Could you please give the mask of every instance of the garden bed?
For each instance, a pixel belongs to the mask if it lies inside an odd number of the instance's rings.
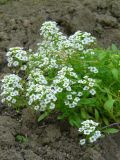
[[[61,7],[61,1],[57,2],[56,1],[48,2],[50,1],[30,0],[21,0],[17,1],[11,0],[0,3],[0,64],[1,74],[9,72],[9,69],[5,67],[6,64],[5,53],[9,47],[22,46],[26,48],[26,49],[30,48],[34,49],[36,47],[35,43],[39,41],[39,29],[42,23],[46,20],[53,20],[57,21],[64,33],[69,34],[73,33],[79,29],[83,31],[87,31],[90,32],[97,37],[100,44],[106,46],[107,46],[113,43],[120,45],[120,36],[119,32],[120,28],[120,22],[119,11],[118,11],[120,6],[118,0],[107,4],[107,0],[102,1],[102,3],[99,1],[95,1],[91,0],[91,2],[87,1],[62,1],[64,7]],[[82,147],[79,144],[79,137],[77,129],[73,128],[65,121],[62,122],[57,120],[53,114],[43,122],[37,123],[36,117],[34,113],[27,109],[23,109],[20,113],[16,113],[15,111],[8,107],[4,106],[0,103],[0,160],[68,160],[80,160],[119,160],[120,154],[120,141],[119,143],[120,134],[119,133],[113,136],[98,140],[96,144],[92,146]]]
[[[28,110],[24,109],[20,114],[16,114],[15,110],[7,109],[4,106],[0,111],[0,159],[3,160],[49,160],[76,160],[119,160],[120,154],[120,141],[119,143],[120,133],[100,140],[96,144],[92,146],[80,147],[79,142],[79,138],[77,130],[69,126],[67,122],[56,121],[54,115],[50,117],[43,123],[37,124],[33,113]],[[21,136],[21,139],[16,137]],[[22,139],[22,135],[24,138],[26,139]]]

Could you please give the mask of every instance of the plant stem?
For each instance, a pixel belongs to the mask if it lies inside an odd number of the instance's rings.
[[[113,123],[109,125],[102,128],[102,130],[107,128],[110,127],[116,126],[120,126],[120,123]]]

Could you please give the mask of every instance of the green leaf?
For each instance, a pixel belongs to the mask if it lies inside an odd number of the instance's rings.
[[[78,129],[80,126],[80,121],[78,122],[71,118],[69,118],[69,122],[71,126],[76,126]]]
[[[100,117],[99,114],[98,110],[96,108],[95,111],[95,119],[98,121]]]
[[[113,105],[115,101],[114,98],[113,100],[111,96],[109,96],[109,99],[105,102],[104,107],[106,111],[113,113]]]
[[[115,80],[118,80],[119,78],[119,73],[118,69],[114,68],[113,67],[112,72],[113,76]]]
[[[106,54],[102,53],[99,53],[99,59],[101,62],[104,58],[105,60]]]
[[[105,117],[103,117],[103,120],[106,126],[107,125],[108,127],[109,123],[109,120]]]
[[[23,143],[28,141],[28,138],[26,136],[22,135],[18,135],[15,137],[16,141]]]
[[[82,98],[80,102],[79,103],[79,104],[88,105],[92,105],[92,106],[96,104],[96,98]]]
[[[57,118],[58,120],[62,120],[66,118],[68,115],[64,113],[63,114],[58,116]]]
[[[89,117],[88,113],[83,109],[81,109],[81,117],[84,119],[88,119]]]
[[[44,112],[43,114],[39,116],[38,121],[39,122],[46,118],[49,114],[48,112]]]
[[[108,128],[102,131],[105,133],[112,134],[119,132],[120,130],[115,128]]]
[[[76,114],[69,117],[69,123],[73,126],[77,127],[78,129],[80,126],[80,120],[81,120],[79,116]]]

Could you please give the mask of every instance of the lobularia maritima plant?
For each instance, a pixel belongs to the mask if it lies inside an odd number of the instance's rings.
[[[32,107],[35,111],[40,112],[40,116],[38,120],[40,121],[46,117],[52,112],[57,111],[62,114],[57,118],[62,119],[67,118],[71,125],[79,128],[79,132],[86,138],[80,140],[81,146],[87,142],[95,142],[103,133],[114,133],[119,130],[116,128],[110,128],[112,127],[120,122],[120,83],[119,79],[120,75],[120,57],[119,50],[113,44],[112,48],[106,50],[96,47],[95,39],[90,33],[78,31],[75,34],[68,37],[61,33],[55,22],[47,21],[42,26],[40,30],[43,41],[38,44],[38,48],[36,52],[31,51],[33,50],[25,51],[23,48],[19,47],[10,48],[7,54],[8,66],[13,70],[13,74],[5,75],[2,81],[1,91],[2,103],[13,107],[18,110],[22,107]],[[22,74],[20,74],[22,70]]]

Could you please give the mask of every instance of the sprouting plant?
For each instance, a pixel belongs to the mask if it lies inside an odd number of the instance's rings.
[[[43,37],[41,43],[38,43],[38,48],[35,52],[31,51],[32,50],[27,51],[20,47],[10,48],[7,53],[8,67],[10,67],[14,74],[4,75],[6,76],[2,79],[1,92],[2,102],[7,105],[12,106],[18,110],[22,107],[30,107],[40,114],[38,121],[42,120],[52,112],[57,111],[62,114],[58,116],[58,119],[63,119],[67,118],[70,124],[78,128],[81,128],[81,124],[85,121],[86,122],[94,122],[94,124],[100,124],[99,130],[95,130],[98,128],[92,124],[86,124],[91,127],[95,128],[89,135],[82,139],[80,143],[83,144],[87,141],[94,142],[101,134],[101,132],[105,132],[110,131],[109,126],[113,123],[120,123],[120,80],[119,82],[120,74],[120,50],[115,48],[115,46],[106,50],[96,47],[96,39],[92,37],[90,33],[78,31],[74,34],[68,37],[63,34],[58,27],[56,22],[48,21],[42,24],[40,31],[40,35]],[[110,132],[117,132],[117,127]],[[107,129],[103,129],[106,125]],[[88,126],[87,130],[90,131]],[[84,130],[81,132],[84,133]]]
[[[15,138],[16,140],[17,141],[21,143],[29,142],[28,141],[28,137],[24,135],[18,134],[18,136],[17,134]]]

